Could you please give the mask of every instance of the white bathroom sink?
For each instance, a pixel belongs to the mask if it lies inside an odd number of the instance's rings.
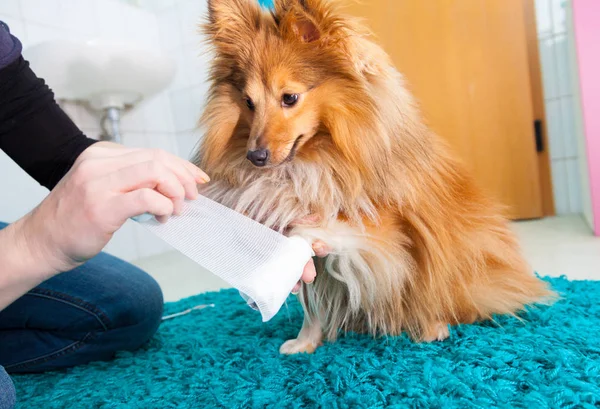
[[[102,41],[79,41],[59,40],[45,42],[32,46],[24,51],[24,56],[31,63],[31,67],[38,77],[44,78],[59,99],[88,101],[93,108],[101,110],[109,108],[121,109],[135,104],[141,100],[162,90],[168,85],[174,76],[176,67],[173,61],[160,51],[140,48],[126,43],[114,43]]]

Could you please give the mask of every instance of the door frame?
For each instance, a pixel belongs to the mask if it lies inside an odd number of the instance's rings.
[[[555,215],[555,211],[551,173],[551,163],[549,153],[549,146],[545,108],[538,40],[537,35],[537,29],[534,0],[522,0],[524,12],[527,49],[528,51],[529,71],[534,119],[542,121],[541,133],[543,150],[537,153],[537,160],[540,182],[542,208],[543,216],[546,217]]]

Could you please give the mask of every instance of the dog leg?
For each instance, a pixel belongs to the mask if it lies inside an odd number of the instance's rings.
[[[320,321],[316,317],[312,317],[310,321],[305,316],[303,325],[296,339],[291,339],[282,344],[279,351],[282,354],[290,355],[300,353],[313,353],[318,346],[322,345],[322,339],[323,335]]]
[[[436,322],[429,327],[423,334],[421,340],[427,342],[442,341],[449,337],[450,333],[449,332],[449,326],[441,322]]]

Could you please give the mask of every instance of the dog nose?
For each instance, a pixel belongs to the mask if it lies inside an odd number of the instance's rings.
[[[252,151],[248,151],[247,155],[247,159],[251,161],[254,165],[258,167],[262,167],[266,165],[270,155],[270,151],[267,149],[259,149]]]

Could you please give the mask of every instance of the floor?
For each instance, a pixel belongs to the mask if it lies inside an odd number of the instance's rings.
[[[572,215],[514,223],[514,228],[521,241],[525,255],[534,269],[542,276],[557,276],[564,275],[574,280],[581,280],[585,279],[600,280],[600,238],[591,236],[591,230],[580,216]],[[226,283],[176,251],[138,260],[133,263],[144,269],[156,279],[163,289],[166,301],[175,301],[196,294],[208,291],[214,291],[229,287]]]

